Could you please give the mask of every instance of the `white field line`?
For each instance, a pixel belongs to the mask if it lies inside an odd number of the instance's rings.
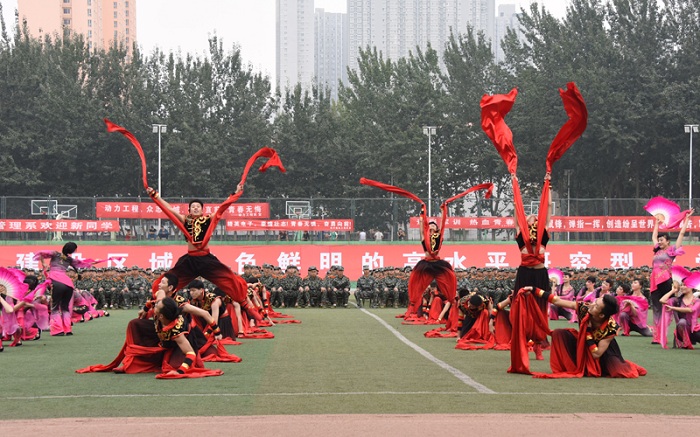
[[[97,394],[56,395],[34,396],[10,396],[0,397],[0,400],[18,400],[22,401],[33,400],[109,398],[152,398],[175,397],[197,397],[210,398],[219,397],[223,398],[242,397],[288,397],[299,396],[304,397],[327,396],[405,396],[428,395],[457,395],[474,396],[475,392],[429,391],[399,392],[394,391],[381,391],[377,392],[310,392],[288,393],[225,393],[213,394],[209,393],[147,394],[107,394],[103,395]],[[613,397],[686,397],[693,398],[700,397],[700,393],[578,393],[552,392],[548,393],[524,392],[504,392],[494,393],[480,392],[479,394],[510,396],[589,396],[598,397],[602,396]]]
[[[476,389],[479,393],[488,394],[496,394],[496,392],[481,384],[472,379],[472,378],[458,369],[439,359],[409,340],[394,328],[376,315],[362,308],[361,311],[375,319],[394,335],[402,342],[413,349],[427,359],[450,373],[463,383]]]

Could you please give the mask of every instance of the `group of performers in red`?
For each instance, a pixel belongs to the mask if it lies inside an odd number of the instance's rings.
[[[486,182],[468,189],[441,203],[441,223],[426,215],[426,204],[414,194],[395,186],[363,178],[359,182],[403,196],[418,202],[421,240],[425,256],[414,266],[409,279],[409,304],[402,323],[433,323],[446,325],[425,333],[429,337],[456,337],[458,349],[510,349],[511,362],[508,372],[527,374],[540,378],[604,376],[633,378],[647,374],[644,368],[623,359],[615,338],[620,320],[627,334],[638,322],[628,305],[607,293],[588,302],[562,299],[550,290],[550,281],[546,266],[547,226],[550,220],[550,188],[552,167],[582,134],[587,126],[587,107],[574,83],[560,93],[568,119],[551,144],[546,160],[546,168],[538,214],[525,215],[517,172],[518,159],[513,143],[513,135],[504,120],[516,100],[517,90],[501,95],[484,96],[481,102],[483,129],[506,164],[511,177],[514,202],[516,241],[521,254],[521,263],[517,271],[513,293],[504,301],[497,304],[476,293],[457,299],[455,274],[451,265],[439,256],[450,202],[484,189],[486,198],[490,197],[494,185]],[[155,370],[160,378],[215,376],[223,372],[203,368],[203,359],[234,361],[238,359],[220,346],[224,332],[220,328],[223,317],[264,322],[250,297],[246,282],[209,252],[208,242],[224,211],[241,196],[248,172],[257,157],[269,158],[262,171],[274,165],[285,171],[274,149],[263,148],[251,158],[236,189],[212,215],[202,215],[203,203],[197,200],[190,201],[188,214],[181,214],[147,184],[143,150],[130,132],[107,121],[108,131],[121,133],[131,140],[142,159],[144,188],[153,200],[185,235],[189,251],[153,285],[153,299],[128,326],[124,346],[115,360],[107,365],[90,366],[78,372],[113,371],[129,373]],[[656,342],[664,314],[674,312],[685,321],[675,337],[680,344],[689,344],[700,335],[697,320],[700,303],[692,298],[693,284],[680,284],[681,295],[671,302],[673,287],[669,271],[674,257],[682,253],[680,248],[687,218],[675,247],[668,244],[669,236],[654,231],[655,254],[652,287]],[[52,329],[66,331],[61,291],[66,283],[65,268],[75,262],[66,253],[38,255],[51,261],[54,287],[57,291],[56,317],[52,307]],[[549,312],[557,308],[567,309],[579,323],[579,328],[549,330]],[[550,362],[553,374],[530,372],[529,352],[533,351],[536,359],[543,359],[542,349],[551,349]],[[175,298],[175,291],[189,283],[191,301],[183,302]],[[223,294],[207,294],[198,277],[209,279]],[[228,313],[223,298],[236,305]]]
[[[456,277],[450,265],[438,256],[443,239],[444,222],[449,202],[479,189],[488,189],[487,198],[494,187],[490,184],[478,185],[443,203],[441,208],[443,227],[425,215],[425,204],[413,194],[399,188],[363,178],[360,182],[413,199],[421,205],[420,214],[421,240],[426,255],[412,271],[409,281],[409,309],[403,316],[405,324],[440,323],[446,312],[445,327],[425,332],[428,337],[458,337],[456,348],[469,350],[491,348],[511,351],[510,373],[531,374],[528,353],[534,351],[536,359],[543,359],[542,349],[551,348],[550,362],[553,374],[533,374],[541,378],[596,376],[635,377],[647,374],[644,368],[623,359],[614,337],[617,333],[616,316],[620,306],[611,294],[584,303],[560,299],[550,292],[549,274],[545,266],[546,247],[549,240],[547,226],[550,220],[550,188],[552,167],[582,134],[587,126],[587,108],[575,84],[569,83],[566,90],[559,91],[569,118],[551,144],[546,161],[546,170],[538,214],[526,216],[516,172],[518,162],[511,131],[504,119],[514,104],[517,93],[516,89],[505,95],[484,96],[481,102],[483,130],[491,140],[506,164],[511,177],[514,198],[516,239],[522,258],[516,276],[513,294],[498,304],[474,292],[456,301]],[[580,329],[550,330],[548,324],[549,306],[566,308],[577,316]],[[442,306],[440,312],[426,304],[436,301]],[[432,280],[432,285],[426,297],[420,298]],[[418,311],[421,302],[427,306]]]
[[[203,361],[218,361],[239,362],[240,358],[227,352],[223,345],[226,334],[226,344],[240,344],[235,337],[270,338],[275,336],[257,326],[270,325],[269,318],[262,309],[261,299],[254,288],[211,253],[207,244],[224,212],[241,196],[248,173],[258,158],[268,158],[259,171],[274,167],[285,170],[275,150],[270,148],[262,148],[249,159],[236,190],[210,215],[203,214],[203,202],[197,199],[190,201],[187,214],[181,213],[160,197],[159,193],[148,185],[145,157],[138,141],[129,131],[106,120],[109,132],[119,132],[129,139],[141,158],[143,186],[151,198],[183,233],[188,243],[188,252],[179,259],[173,267],[154,282],[152,292],[153,297],[139,313],[139,317],[129,323],[125,342],[119,354],[110,364],[91,366],[78,370],[79,373],[113,371],[126,373],[159,372],[156,378],[185,378],[220,375],[224,372],[204,368]],[[205,292],[200,277],[213,283],[221,293],[218,294]],[[187,285],[191,300],[180,298],[174,294]],[[251,328],[248,319],[254,320],[256,329]]]

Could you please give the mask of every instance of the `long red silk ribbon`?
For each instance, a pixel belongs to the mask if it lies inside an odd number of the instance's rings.
[[[551,172],[553,164],[561,158],[564,154],[583,133],[587,127],[588,113],[584,100],[574,82],[568,82],[566,91],[560,89],[559,91],[564,107],[569,119],[559,131],[551,145],[547,157],[546,164],[547,172]]]
[[[160,197],[153,198],[154,202],[160,206],[163,212],[183,233],[186,237],[187,241],[199,248],[203,248],[207,246],[209,240],[215,229],[218,222],[222,217],[228,207],[240,198],[243,192],[242,190],[238,193],[231,194],[218,208],[217,211],[213,214],[211,222],[202,241],[198,242],[193,242],[191,236],[182,222],[171,212],[167,208]],[[259,169],[261,173],[272,167],[277,167],[282,173],[286,171],[278,154],[274,149],[267,147],[263,147],[250,157],[245,167],[239,184],[243,186],[245,183],[250,170],[258,158],[269,158]],[[140,144],[134,135],[124,128],[113,123],[107,119],[104,119],[108,132],[118,132],[125,136],[132,144],[136,149],[141,159],[142,169],[142,179],[145,190],[149,187],[147,179],[147,170],[145,156]]]
[[[480,103],[482,110],[482,128],[486,134],[490,138],[511,174],[515,174],[517,170],[517,154],[514,147],[512,132],[505,122],[505,117],[512,107],[518,94],[517,89],[512,89],[508,94],[492,95],[483,96]],[[566,90],[559,90],[565,110],[570,118],[559,131],[550,146],[546,161],[547,172],[551,172],[553,164],[560,159],[563,155],[582,134],[586,130],[588,114],[585,103],[575,83],[569,82]],[[523,237],[527,251],[530,257],[537,257],[539,253],[543,234],[547,225],[546,220],[549,207],[549,192],[550,184],[549,180],[545,180],[543,187],[538,214],[538,223],[545,223],[545,226],[538,226],[536,243],[534,249],[528,238]],[[515,213],[521,230],[528,227],[518,180],[514,178],[512,182],[513,186]],[[528,263],[537,263],[538,260],[532,259]]]
[[[147,180],[147,169],[145,156],[142,148],[139,142],[133,134],[124,128],[120,126],[113,123],[105,118],[104,121],[107,126],[107,132],[118,132],[128,138],[136,149],[138,153],[141,160],[142,168],[142,181],[145,189],[149,187]]]
[[[424,236],[424,241],[430,241],[428,220],[426,212],[426,205],[421,199],[414,194],[401,188],[365,178],[360,178],[360,184],[371,186],[406,197],[417,202],[421,205],[421,210],[420,214],[423,219],[423,227],[422,231]],[[490,198],[493,190],[493,183],[482,183],[482,184],[472,187],[455,196],[448,199],[441,204],[442,220],[440,228],[439,226],[440,240],[442,242],[447,216],[447,207],[449,203],[475,191],[480,190],[487,190],[485,198]],[[427,252],[433,257],[437,257],[440,248],[434,251],[426,244]]]

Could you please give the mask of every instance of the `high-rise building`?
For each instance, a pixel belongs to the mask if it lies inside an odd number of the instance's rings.
[[[503,4],[498,6],[498,14],[496,18],[495,31],[493,41],[494,53],[496,62],[504,62],[504,52],[502,46],[502,39],[506,36],[508,28],[514,30],[519,37],[522,37],[522,32],[520,31],[519,18],[519,14],[515,4]]]
[[[465,33],[470,25],[477,31],[482,31],[489,39],[494,33],[495,11],[495,0],[347,0],[348,26],[348,64],[351,69],[356,69],[359,50],[374,46],[384,57],[394,60],[408,56],[409,52],[415,52],[416,47],[425,48],[428,43],[441,55],[451,34]]]
[[[277,0],[276,15],[276,73],[277,85],[283,93],[285,89],[301,84],[303,89],[310,90],[314,82],[315,50],[314,19],[314,0]]]
[[[332,13],[326,12],[322,9],[315,9],[315,71],[316,84],[319,88],[330,90],[331,98],[336,99],[338,95],[339,81],[347,84],[347,69],[348,49],[346,36],[347,30],[347,15],[343,13]]]
[[[67,31],[84,35],[90,49],[107,49],[115,44],[122,45],[128,48],[132,47],[137,38],[136,25],[136,0],[18,0],[18,10],[20,21],[26,20],[27,25],[30,35],[37,38],[61,36]]]

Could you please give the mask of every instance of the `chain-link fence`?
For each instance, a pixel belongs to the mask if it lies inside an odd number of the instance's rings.
[[[321,220],[351,219],[355,228],[351,231],[290,232],[284,231],[228,231],[222,219],[211,241],[344,241],[375,240],[380,233],[382,241],[418,240],[420,236],[417,230],[409,226],[410,218],[418,215],[418,204],[408,199],[394,197],[390,198],[317,198],[297,199],[275,198],[241,198],[238,203],[265,203],[269,205],[269,220],[295,218],[290,216],[289,202],[308,205],[308,209],[291,209],[296,213],[303,212],[302,218]],[[150,198],[99,197],[85,198],[38,198],[2,196],[0,200],[0,220],[47,220],[66,219],[89,220],[119,220],[120,232],[99,232],[87,233],[63,232],[63,239],[75,237],[85,240],[136,240],[157,239],[160,228],[167,230],[169,239],[180,239],[179,231],[166,219],[124,218],[97,218],[97,203],[133,203],[153,205]],[[554,216],[647,216],[643,208],[649,199],[574,199],[560,198],[553,201]],[[450,208],[450,216],[469,217],[512,216],[513,205],[498,198],[478,201],[456,202]],[[585,241],[645,241],[649,239],[649,232],[560,232],[553,235],[554,240]],[[505,241],[513,238],[513,229],[446,229],[446,239],[450,241]],[[51,239],[56,236],[51,232],[10,232],[0,229],[0,240],[18,241]],[[535,212],[540,200],[532,198],[524,198],[526,212]],[[189,203],[189,198],[165,197],[169,203]],[[203,198],[206,205],[216,205],[224,199]],[[439,214],[439,202],[433,201],[432,214]],[[676,201],[682,206],[687,205],[687,199]]]

